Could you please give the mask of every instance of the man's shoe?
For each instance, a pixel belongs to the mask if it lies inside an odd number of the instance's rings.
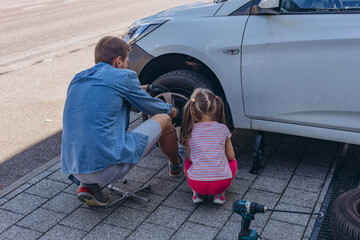
[[[107,206],[110,202],[110,201],[109,197],[103,194],[101,188],[98,184],[85,184],[81,183],[78,192],[78,196],[77,196],[80,201],[83,202],[88,206],[103,206],[101,207]]]
[[[193,195],[193,202],[195,203],[199,203],[203,202],[203,200],[204,196],[197,194],[199,193],[194,192]]]
[[[175,177],[173,178],[181,176],[183,172],[183,165],[182,163],[176,166],[171,166],[169,163],[169,173],[170,177]]]
[[[218,195],[215,195],[214,199],[214,203],[220,204],[224,204],[226,201],[226,196],[222,196],[221,194],[216,194]]]
[[[178,149],[178,153],[180,160],[180,164],[175,166],[171,166],[169,162],[169,175],[172,177],[177,177],[181,176],[183,172],[184,164],[186,156],[186,149],[183,145],[179,144]]]

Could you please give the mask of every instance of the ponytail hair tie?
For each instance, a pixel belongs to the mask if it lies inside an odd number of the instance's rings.
[[[215,95],[215,99],[217,100],[218,98],[219,97]]]
[[[195,103],[195,99],[193,98],[190,100],[194,103]]]

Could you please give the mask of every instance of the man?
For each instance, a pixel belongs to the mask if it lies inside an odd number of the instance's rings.
[[[78,193],[79,200],[93,206],[107,206],[111,200],[101,192],[101,187],[118,180],[124,176],[138,163],[140,159],[149,154],[158,141],[160,148],[169,160],[169,172],[170,176],[176,177],[182,174],[183,164],[183,159],[179,157],[176,133],[172,125],[171,118],[175,118],[178,114],[177,109],[159,99],[151,97],[145,90],[147,86],[141,86],[135,72],[127,69],[130,46],[124,41],[116,37],[106,36],[97,43],[95,50],[95,66],[77,74],[69,85],[63,115],[63,131],[61,153],[62,171],[67,174],[72,174],[81,182]],[[131,132],[127,132],[131,105],[152,117]]]

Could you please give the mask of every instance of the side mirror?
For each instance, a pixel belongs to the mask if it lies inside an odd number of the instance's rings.
[[[256,15],[276,15],[280,13],[280,1],[282,0],[260,0],[258,4],[257,5],[255,4],[251,11],[251,14]]]
[[[258,5],[260,8],[265,9],[272,9],[279,8],[280,4],[280,1],[278,0],[261,0]]]

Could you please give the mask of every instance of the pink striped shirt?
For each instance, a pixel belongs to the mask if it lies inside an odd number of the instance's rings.
[[[225,142],[232,136],[226,125],[213,121],[208,122],[203,122],[195,123],[193,128],[191,138],[188,140],[188,144],[190,152],[190,158],[193,164],[192,164],[187,173],[190,179],[200,181],[216,181],[231,178],[232,174],[228,162],[225,152]]]

